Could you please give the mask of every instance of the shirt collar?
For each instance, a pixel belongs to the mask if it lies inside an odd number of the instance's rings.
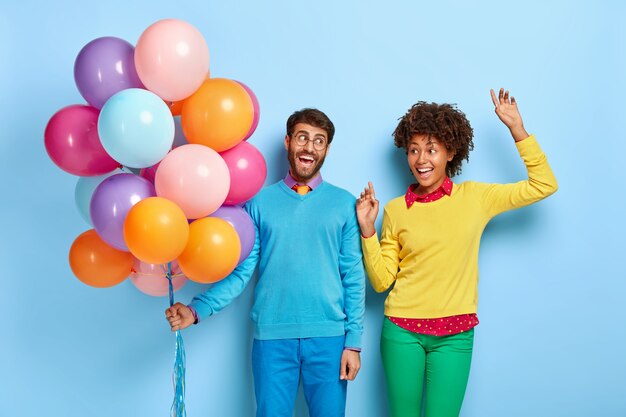
[[[301,184],[296,181],[291,175],[290,170],[285,177],[284,180],[285,184],[290,188],[293,188],[294,185],[307,185],[313,190],[320,185],[323,181],[321,173],[313,179],[307,183],[305,184]]]
[[[413,191],[417,188],[418,184],[413,184],[409,186],[407,191],[405,195],[405,201],[408,209],[416,202],[425,203],[435,201],[441,198],[445,195],[450,196],[452,191],[453,185],[452,181],[447,175],[441,186],[435,190],[430,193],[423,195],[418,195]]]

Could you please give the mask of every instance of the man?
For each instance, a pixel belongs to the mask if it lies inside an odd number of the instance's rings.
[[[258,262],[259,271],[251,317],[255,325],[252,359],[258,417],[291,417],[300,378],[311,417],[345,416],[347,381],[355,378],[360,368],[360,353],[365,292],[359,229],[355,213],[355,198],[349,193],[322,180],[320,172],[334,135],[334,125],[324,113],[316,109],[303,109],[292,114],[287,121],[287,133],[284,140],[290,167],[289,173],[284,179],[260,191],[245,207],[256,227],[256,242],[248,258],[227,277],[202,294],[195,297],[189,306],[178,303],[165,311],[173,331],[182,329],[223,309],[245,289]]]

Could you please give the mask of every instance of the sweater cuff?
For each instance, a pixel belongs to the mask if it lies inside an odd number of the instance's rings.
[[[194,313],[194,310],[199,321],[208,317],[212,315],[213,311],[211,307],[207,304],[203,302],[197,300],[193,300],[188,306]]]
[[[194,318],[194,323],[192,324],[198,324],[200,320],[198,315],[197,312],[193,306],[189,305],[187,307],[189,308]]]
[[[357,334],[352,332],[348,333],[347,333],[345,338],[344,347],[347,349],[353,350],[362,348],[361,347],[361,334]]]
[[[377,233],[373,233],[375,234],[371,236],[366,238],[366,237],[361,236],[361,243],[363,251],[364,252],[373,253],[380,245]]]
[[[524,150],[530,147],[536,146],[539,144],[538,143],[534,134],[531,134],[526,138],[515,143],[520,153]]]

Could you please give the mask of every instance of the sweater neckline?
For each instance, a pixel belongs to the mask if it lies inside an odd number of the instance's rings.
[[[282,179],[279,183],[279,187],[292,198],[297,199],[295,200],[303,201],[307,199],[313,198],[321,192],[326,186],[326,181],[322,181],[319,185],[309,192],[307,194],[301,195],[296,192],[287,186]]]

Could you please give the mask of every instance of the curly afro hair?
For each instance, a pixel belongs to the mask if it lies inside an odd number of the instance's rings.
[[[473,130],[464,113],[456,108],[455,104],[441,104],[419,101],[410,108],[404,116],[399,119],[400,121],[393,134],[396,147],[403,148],[408,153],[408,145],[412,137],[416,135],[431,135],[443,143],[447,150],[454,152],[454,158],[446,165],[446,172],[449,178],[461,173],[463,160],[469,160],[469,153],[473,148]]]

